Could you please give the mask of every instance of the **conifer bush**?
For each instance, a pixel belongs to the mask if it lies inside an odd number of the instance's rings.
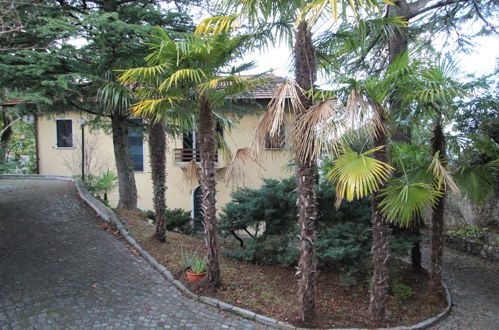
[[[224,250],[225,254],[234,258],[260,264],[275,264],[285,267],[296,265],[299,256],[297,235],[298,229],[296,225],[297,221],[296,195],[295,191],[296,185],[294,177],[280,181],[274,180],[266,180],[260,189],[243,188],[231,194],[232,200],[223,208],[220,220],[220,228],[227,232],[231,232],[244,241],[244,246],[236,250]],[[354,273],[365,264],[370,255],[371,234],[370,229],[370,203],[367,199],[343,204],[339,210],[334,210],[334,203],[335,193],[333,188],[326,183],[318,184],[316,192],[319,209],[317,225],[316,255],[319,267],[324,268],[332,267],[342,270],[349,276],[349,283]],[[244,230],[247,237],[243,238]]]

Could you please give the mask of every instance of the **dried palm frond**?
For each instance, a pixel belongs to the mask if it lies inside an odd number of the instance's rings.
[[[295,140],[295,146],[297,158],[302,162],[307,162],[318,159],[321,152],[326,150],[334,153],[338,153],[338,144],[341,143],[341,136],[344,131],[344,125],[341,118],[343,107],[336,99],[328,99],[310,107],[305,113],[299,114],[294,123],[292,130]]]
[[[200,170],[199,166],[195,160],[194,159],[189,162],[189,163],[182,167],[181,166],[182,171],[183,181],[185,184],[187,188],[188,186],[189,191],[199,184],[200,180]]]
[[[437,181],[438,188],[441,188],[442,183],[445,183],[445,186],[448,187],[451,192],[457,196],[460,196],[460,191],[458,187],[454,181],[451,175],[443,165],[440,160],[439,153],[437,151],[434,155],[429,168],[428,167],[428,171],[432,171],[433,174]]]
[[[369,134],[376,137],[387,132],[383,119],[384,113],[383,107],[375,100],[367,96],[363,93],[354,88],[353,88],[347,100],[346,108],[347,112],[345,119],[348,126],[353,131],[361,132],[368,131]]]
[[[251,162],[260,167],[262,167],[258,163],[252,156],[251,150],[248,148],[241,148],[236,151],[227,167],[224,178],[227,186],[231,183],[233,187],[239,187],[244,186],[247,170],[247,163]]]
[[[267,108],[267,110],[260,119],[253,135],[253,138],[250,145],[253,152],[253,158],[259,158],[264,145],[268,133],[272,137],[277,137],[283,124],[286,109],[288,108],[296,113],[300,112],[303,108],[299,96],[300,88],[293,80],[286,80],[286,82],[278,86],[274,95]],[[290,107],[286,107],[289,103]]]

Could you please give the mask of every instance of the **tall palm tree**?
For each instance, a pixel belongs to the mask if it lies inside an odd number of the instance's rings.
[[[339,6],[349,7],[355,12],[358,6],[363,6],[371,7],[377,5],[375,0],[359,1],[354,0],[348,1],[327,0],[311,1],[296,0],[292,1],[226,0],[220,2],[225,10],[242,14],[223,17],[218,17],[207,19],[198,26],[197,32],[204,32],[215,33],[232,29],[239,24],[239,19],[244,18],[248,20],[250,26],[260,31],[261,43],[266,44],[269,39],[273,42],[280,37],[293,45],[293,53],[296,88],[293,94],[299,102],[293,102],[294,120],[295,124],[302,123],[314,104],[312,94],[317,75],[316,53],[314,48],[311,28],[316,21],[328,15],[338,18],[340,11]],[[297,137],[293,143],[296,151],[297,202],[298,206],[298,225],[300,229],[300,255],[297,275],[299,276],[298,291],[303,320],[307,321],[315,317],[316,303],[316,263],[314,253],[315,227],[315,220],[317,215],[316,198],[314,189],[317,175],[316,163],[317,152],[310,152],[307,145],[300,142]],[[277,110],[286,103],[281,100],[274,102],[276,111],[266,112],[278,114],[272,121],[267,114],[267,120],[261,120],[257,137],[263,137],[268,130],[271,135],[277,135],[284,111]],[[281,97],[289,97],[284,93],[280,93]],[[258,140],[256,145],[261,144]]]
[[[256,79],[241,77],[239,73],[250,66],[244,65],[235,68],[228,67],[232,62],[247,50],[252,36],[248,35],[230,37],[226,34],[220,34],[213,36],[189,36],[177,41],[173,40],[163,31],[159,31],[157,36],[158,42],[152,45],[153,53],[147,58],[149,66],[130,70],[121,76],[121,81],[126,82],[132,82],[140,79],[157,81],[157,87],[153,93],[163,96],[155,99],[148,99],[139,103],[134,107],[138,114],[156,113],[158,107],[162,104],[172,107],[179,107],[179,103],[186,108],[196,109],[198,116],[199,139],[201,148],[201,183],[203,191],[203,202],[204,222],[206,235],[208,282],[211,286],[219,286],[221,279],[218,257],[219,250],[217,239],[216,202],[216,150],[214,109],[233,99],[257,83]]]
[[[133,90],[127,86],[123,86],[113,81],[111,81],[100,88],[98,92],[98,97],[102,104],[110,113],[112,128],[113,148],[118,177],[119,199],[118,208],[133,209],[137,209],[137,191],[133,166],[128,144],[128,137],[130,113],[129,108],[132,105],[134,96]]]

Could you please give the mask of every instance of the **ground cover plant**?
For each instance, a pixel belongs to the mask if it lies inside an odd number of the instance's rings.
[[[300,326],[305,326],[300,320],[300,310],[296,303],[296,286],[289,283],[296,283],[295,268],[270,265],[256,264],[228,257],[222,253],[220,257],[220,267],[223,274],[223,281],[217,291],[188,282],[184,274],[182,253],[194,253],[205,248],[202,237],[193,237],[167,231],[167,244],[161,244],[153,238],[154,225],[150,224],[142,212],[117,209],[117,213],[126,224],[132,236],[160,263],[166,267],[191,290],[201,295],[210,296],[234,305],[274,318]],[[318,273],[317,302],[318,316],[313,323],[306,323],[307,327],[327,328],[332,327],[368,327],[373,325],[368,309],[369,303],[369,276],[357,274],[353,275],[356,285],[344,286],[345,274],[335,268],[321,268]],[[411,266],[391,259],[390,264],[392,275],[388,300],[388,317],[381,326],[407,325],[413,324],[435,315],[444,308],[445,302],[440,298],[433,296],[428,286],[428,274],[424,272],[413,272]],[[222,248],[233,251],[239,248],[240,242],[229,236],[221,241]],[[251,239],[245,239],[245,243],[249,243]]]

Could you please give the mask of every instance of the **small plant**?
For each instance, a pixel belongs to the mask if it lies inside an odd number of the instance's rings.
[[[155,212],[152,210],[146,210],[145,213],[145,217],[154,221],[155,219]]]
[[[205,272],[206,270],[206,263],[205,258],[200,258],[197,252],[197,248],[194,252],[191,253],[187,252],[187,253],[182,250],[181,248],[182,262],[184,270],[188,270],[193,273],[196,274],[200,274]]]
[[[414,295],[416,293],[410,287],[402,283],[398,282],[399,283],[395,283],[391,289],[393,295],[396,299],[400,301],[404,301],[408,299]]]
[[[489,228],[480,227],[473,225],[467,225],[458,230],[454,231],[451,230],[446,232],[449,234],[471,239],[482,239],[486,233],[488,229]]]
[[[196,274],[200,274],[206,272],[207,266],[206,268],[206,264],[204,258],[202,259],[197,257],[193,259],[191,267],[191,272],[195,273]]]
[[[116,188],[117,184],[117,175],[113,172],[108,170],[102,174],[98,175],[88,174],[84,183],[88,191],[97,198],[103,202],[108,206],[108,194]]]
[[[173,231],[185,234],[191,234],[191,227],[192,220],[190,212],[180,208],[174,209],[165,209],[166,227],[167,231]]]

